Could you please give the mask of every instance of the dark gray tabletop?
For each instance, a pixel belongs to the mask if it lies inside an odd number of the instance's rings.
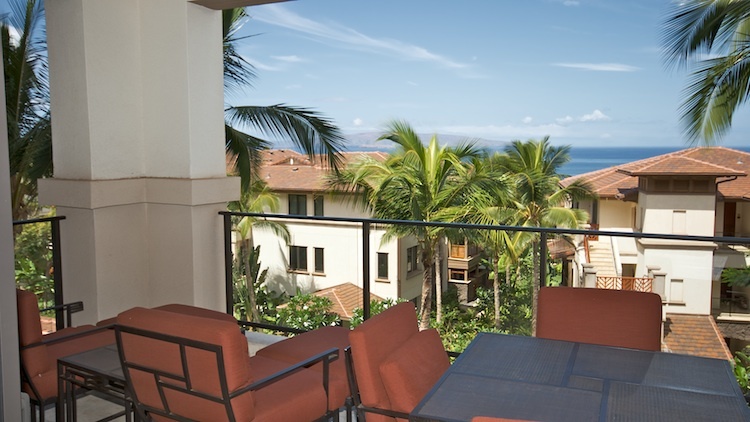
[[[527,337],[482,333],[476,338],[413,411],[410,421],[470,421],[473,416],[492,416],[540,421],[750,421],[750,411],[735,380],[728,361],[667,353],[634,350]]]
[[[60,358],[60,362],[69,367],[76,367],[95,374],[105,376],[111,379],[123,382],[125,381],[120,362],[118,349],[116,344],[112,344],[76,354]]]

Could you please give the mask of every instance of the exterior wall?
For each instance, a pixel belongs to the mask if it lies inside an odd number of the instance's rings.
[[[633,210],[636,208],[636,204],[615,199],[599,199],[599,219],[600,229],[605,230],[620,228],[633,228]]]
[[[255,246],[261,246],[260,262],[262,268],[268,268],[268,290],[293,294],[299,289],[303,294],[348,282],[363,287],[362,269],[363,265],[362,249],[363,245],[361,225],[355,223],[281,220],[287,227],[291,236],[289,246],[281,238],[266,230],[254,229],[253,234]],[[370,231],[370,287],[372,293],[384,298],[398,298],[413,299],[421,294],[422,271],[406,272],[407,248],[417,245],[414,239],[406,238],[383,243],[382,238],[386,231],[372,227]],[[354,208],[352,204],[324,195],[324,216],[365,218],[370,216],[365,212]],[[307,272],[289,271],[289,249],[290,245],[307,248]],[[378,253],[388,253],[388,279],[378,279]],[[322,248],[324,256],[324,274],[314,273],[314,248]],[[280,195],[281,213],[288,213],[288,192]],[[300,192],[307,195],[307,215],[313,215],[313,194]]]
[[[686,234],[704,236],[714,236],[716,199],[714,194],[691,194],[687,195],[673,194],[650,194],[642,192],[639,195],[639,208],[643,211],[642,222],[642,232],[649,233]]]
[[[694,242],[682,242],[647,240],[639,240],[639,256],[636,274],[647,274],[649,267],[659,267],[666,275],[665,294],[666,298],[665,311],[669,313],[676,313],[709,315],[711,310],[713,259],[714,248],[710,244]]]

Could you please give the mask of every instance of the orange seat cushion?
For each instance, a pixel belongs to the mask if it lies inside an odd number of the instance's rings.
[[[393,410],[408,413],[412,411],[423,397],[430,390],[449,367],[450,363],[437,330],[433,329],[428,329],[415,334],[402,345],[392,352],[381,364],[379,369],[382,380]]]
[[[291,363],[295,363],[334,347],[339,349],[339,358],[331,363],[329,367],[329,410],[341,408],[345,403],[345,399],[350,396],[344,353],[344,349],[349,346],[349,329],[343,327],[333,326],[331,327],[324,327],[289,338],[262,348],[256,352],[256,356],[262,356]],[[322,371],[322,363],[318,363],[310,368],[317,371]]]
[[[190,315],[200,317],[216,319],[234,323],[235,325],[237,322],[233,316],[226,313],[204,308],[182,304],[168,304],[152,308],[154,309],[172,312],[186,315]]]
[[[307,369],[303,369],[287,377],[254,392],[256,407],[254,421],[310,421],[320,418],[326,411],[325,391],[323,387],[323,378],[320,372]],[[250,367],[254,377],[260,379],[271,375],[288,367],[290,363],[255,355],[250,360]]]
[[[585,288],[555,287],[540,288],[538,306],[537,337],[602,345],[654,351],[661,351],[662,305],[660,296],[654,293],[631,291]]]

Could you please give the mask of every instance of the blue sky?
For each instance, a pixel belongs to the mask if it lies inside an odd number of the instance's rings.
[[[684,147],[678,111],[687,73],[666,68],[659,53],[660,27],[668,6],[668,0],[452,0],[389,0],[367,1],[339,0],[302,0],[249,8],[252,19],[242,28],[245,34],[258,34],[242,43],[240,51],[257,69],[258,77],[252,89],[227,99],[232,104],[269,105],[279,103],[313,108],[334,120],[345,134],[381,131],[388,120],[406,120],[421,133],[438,133],[505,141],[550,136],[553,143],[580,146],[643,146]],[[747,107],[735,116],[734,128],[721,143],[728,146],[746,146],[749,132]]]

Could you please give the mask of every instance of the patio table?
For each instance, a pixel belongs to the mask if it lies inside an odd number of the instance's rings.
[[[729,361],[668,353],[636,350],[538,338],[488,333],[480,333],[411,413],[410,421],[470,421],[473,416],[488,416],[539,421],[726,421],[750,421],[750,410],[735,379]]]
[[[119,353],[116,343],[58,359],[58,396],[56,406],[56,421],[77,421],[76,394],[76,388],[98,392],[107,397],[123,404],[124,410],[101,420],[97,422],[114,420],[124,415],[127,422],[130,422],[133,405],[127,393],[126,382],[120,363]]]

